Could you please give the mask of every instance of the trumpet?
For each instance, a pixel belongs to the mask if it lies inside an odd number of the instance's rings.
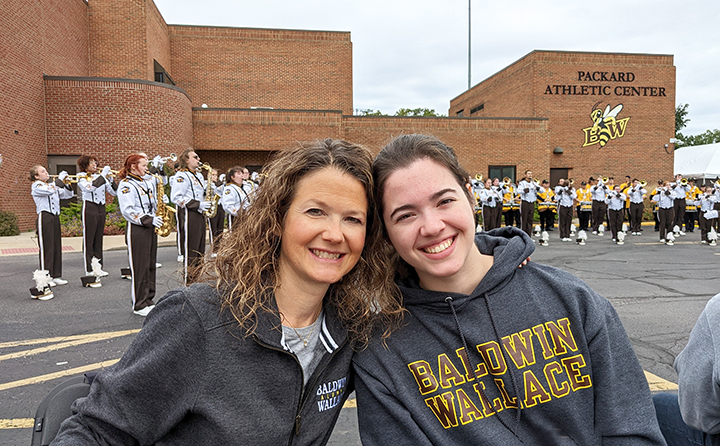
[[[168,160],[173,162],[177,161],[177,156],[175,153],[171,153],[169,156],[165,157],[161,157],[161,161],[163,164],[167,163]]]
[[[639,185],[643,188],[645,188],[647,184],[647,181],[643,180],[639,182]]]
[[[67,185],[72,184],[76,184],[82,177],[86,177],[86,174],[83,172],[81,172],[75,175],[67,175],[63,181],[64,184]],[[51,175],[50,174],[49,179],[53,181],[59,179],[59,175]]]
[[[119,171],[117,170],[110,170],[108,177],[112,178],[118,175],[119,173]]]

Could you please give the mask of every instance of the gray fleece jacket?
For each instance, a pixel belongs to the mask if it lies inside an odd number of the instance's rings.
[[[482,253],[495,256],[493,265],[471,295],[424,291],[413,278],[399,282],[408,314],[405,326],[390,335],[386,347],[378,340],[354,357],[360,433],[364,446],[385,445],[499,445],[528,444],[559,445],[663,445],[664,441],[658,426],[648,386],[622,325],[611,304],[574,276],[558,269],[532,262],[518,270],[518,265],[534,251],[533,242],[522,231],[507,227],[476,235],[476,245]]]
[[[220,310],[218,292],[204,283],[167,293],[148,316],[141,331],[118,363],[97,375],[87,398],[79,399],[73,406],[76,415],[66,420],[52,445],[273,445],[326,445],[344,402],[351,391],[350,372],[352,349],[332,307],[325,306],[319,341],[325,346],[326,352],[305,387],[301,367],[295,355],[283,347],[279,317],[267,312],[259,312],[255,335],[246,338],[230,314]]]

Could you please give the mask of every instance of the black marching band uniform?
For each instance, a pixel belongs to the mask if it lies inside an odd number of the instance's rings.
[[[69,199],[75,195],[69,184],[64,184],[59,178],[54,181],[48,183],[38,180],[34,181],[31,187],[31,194],[35,202],[37,215],[36,230],[39,246],[39,270],[47,270],[52,279],[59,279],[61,280],[50,285],[67,283],[61,279],[62,273],[62,242],[59,215],[60,211],[60,199]]]
[[[171,188],[171,200],[177,207],[178,214],[183,214],[181,220],[184,224],[184,280],[186,285],[188,280],[188,268],[193,268],[201,259],[205,252],[206,236],[205,219],[203,212],[208,209],[210,203],[206,199],[205,195],[206,181],[202,174],[198,172],[192,172],[187,169],[181,169],[172,177]]]
[[[128,251],[132,277],[132,295],[133,311],[139,312],[154,306],[153,299],[155,295],[156,279],[157,235],[155,231],[159,218],[155,214],[157,209],[156,182],[151,180],[146,180],[134,174],[128,174],[126,178],[121,181],[118,187],[118,199],[121,212],[127,223],[126,236],[128,244]]]
[[[564,185],[557,185],[555,188],[555,199],[557,203],[557,209],[559,225],[559,236],[562,241],[570,241],[570,237],[573,214],[573,206],[577,196],[576,190],[567,181]]]
[[[78,175],[79,179],[77,184],[80,191],[83,203],[82,208],[83,236],[83,248],[85,272],[89,276],[92,272],[91,260],[93,257],[97,258],[103,266],[103,238],[106,216],[106,193],[117,196],[117,184],[113,181],[108,179],[109,167],[105,167],[101,174],[94,174]],[[107,272],[102,271],[101,276],[106,276]]]

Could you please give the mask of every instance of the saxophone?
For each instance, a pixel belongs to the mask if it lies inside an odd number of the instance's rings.
[[[200,169],[204,169],[208,171],[206,191],[205,192],[205,200],[210,201],[210,206],[207,210],[203,212],[203,215],[208,218],[212,218],[216,216],[219,201],[222,197],[215,192],[214,184],[211,180],[211,175],[212,169],[209,163],[203,163],[200,167]]]
[[[165,195],[164,186],[162,179],[159,175],[152,175],[158,180],[157,185],[157,205],[156,216],[163,218],[163,223],[161,227],[155,227],[155,233],[162,237],[166,237],[170,234],[172,227],[169,214],[177,212],[175,209],[165,204],[164,199]]]

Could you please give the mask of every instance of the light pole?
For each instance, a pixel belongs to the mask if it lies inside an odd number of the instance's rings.
[[[468,91],[471,87],[471,0],[468,0]]]

